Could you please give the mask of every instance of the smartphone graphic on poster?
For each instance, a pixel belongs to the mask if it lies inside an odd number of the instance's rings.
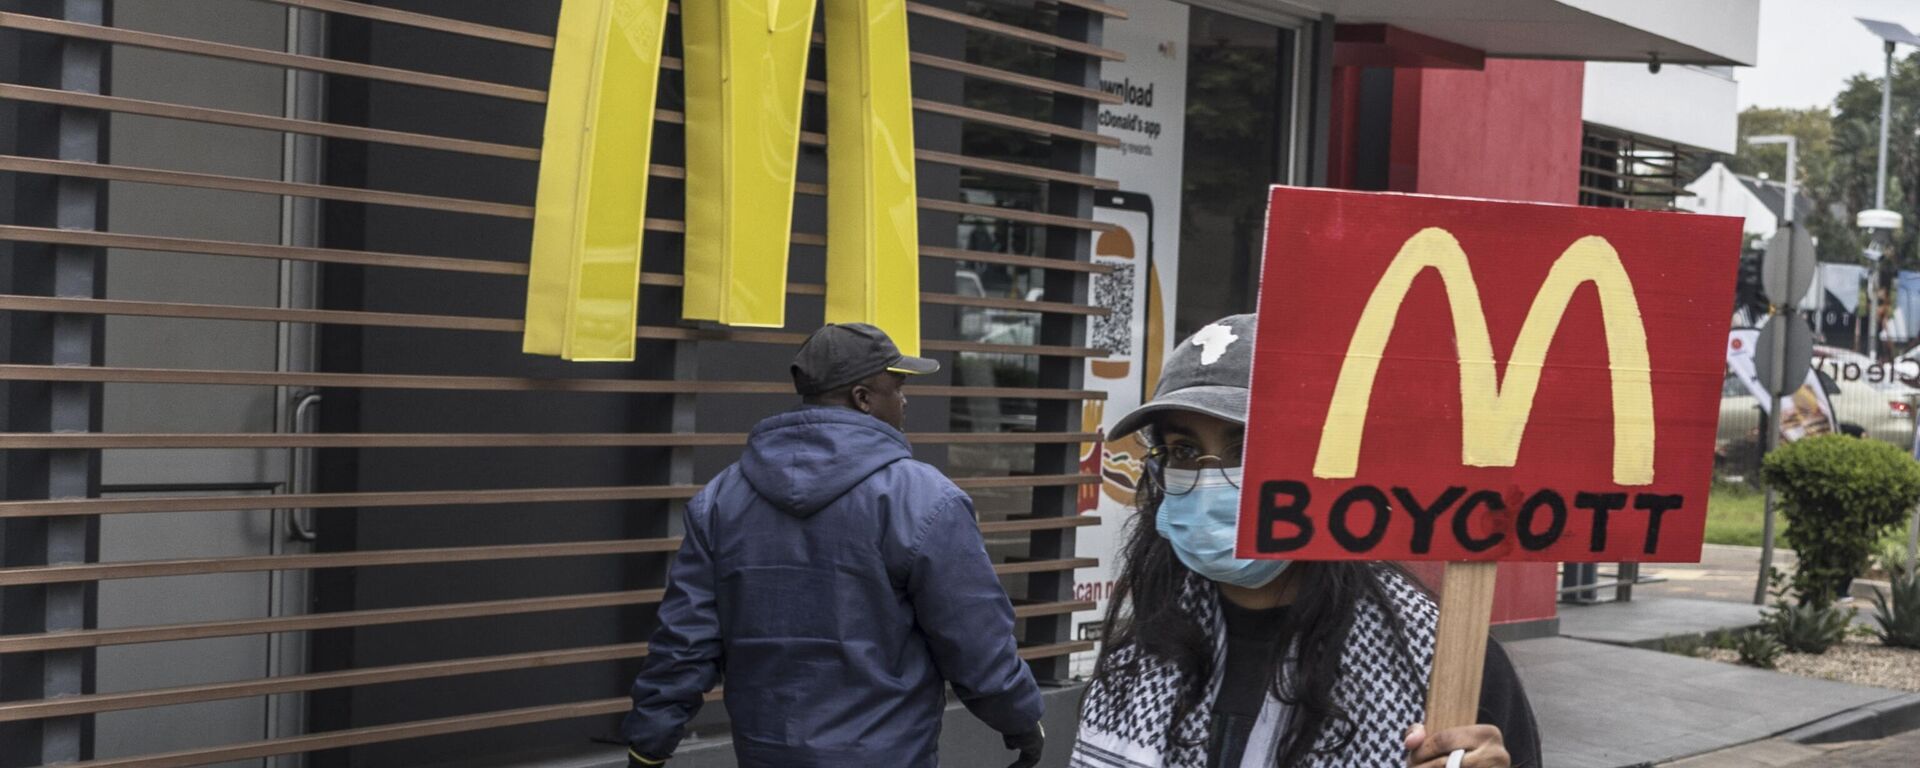
[[[1106,350],[1108,359],[1092,361],[1089,372],[1093,378],[1117,382],[1144,376],[1147,311],[1150,304],[1147,292],[1152,289],[1154,222],[1152,199],[1146,194],[1126,191],[1101,191],[1095,193],[1095,220],[1119,225],[1120,229],[1096,234],[1092,261],[1114,268],[1111,273],[1093,275],[1090,288],[1093,303],[1109,310],[1107,316],[1091,318],[1088,328],[1088,346]]]
[[[1104,553],[1101,566],[1076,572],[1075,599],[1103,603],[1113,590],[1113,569],[1107,565],[1118,546],[1117,522],[1125,517],[1122,511],[1131,507],[1141,472],[1144,448],[1133,435],[1115,444],[1105,441],[1104,432],[1114,419],[1139,405],[1149,385],[1148,352],[1152,277],[1155,234],[1153,200],[1145,193],[1101,190],[1094,195],[1094,220],[1118,226],[1115,230],[1095,233],[1091,261],[1112,271],[1090,275],[1089,294],[1091,303],[1109,310],[1107,315],[1088,318],[1086,345],[1106,352],[1106,358],[1087,361],[1086,387],[1106,391],[1108,399],[1084,405],[1082,429],[1103,437],[1082,447],[1080,470],[1103,477],[1099,485],[1083,486],[1076,510],[1081,514],[1100,514],[1104,524],[1081,529],[1077,541],[1088,551]],[[1098,641],[1103,615],[1097,609],[1075,613],[1073,619],[1078,638]],[[1079,659],[1075,665],[1090,664],[1090,659]]]

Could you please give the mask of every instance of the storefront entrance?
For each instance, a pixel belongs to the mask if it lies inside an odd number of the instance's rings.
[[[1074,614],[1075,637],[1096,640],[1133,504],[1145,446],[1134,436],[1106,442],[1104,430],[1150,395],[1169,346],[1216,318],[1255,310],[1268,185],[1312,183],[1315,79],[1315,40],[1326,24],[1273,14],[1250,19],[1248,12],[1160,0],[1121,2],[1131,15],[1130,24],[1110,27],[1107,43],[1127,53],[1127,61],[1103,64],[1102,87],[1124,100],[1101,108],[1101,132],[1113,141],[1096,151],[1099,174],[1119,181],[1119,189],[1097,194],[1095,216],[1119,228],[1097,235],[1092,261],[1113,271],[1093,278],[1091,302],[1111,313],[1090,320],[1088,343],[1106,350],[1109,357],[1086,364],[1085,382],[1108,393],[1105,401],[1086,404],[1081,427],[1103,438],[1081,446],[1081,471],[1100,474],[1101,485],[1082,489],[1078,509],[1099,522],[1079,532],[1078,551],[1100,553],[1101,565],[1076,573],[1076,596],[1101,607]],[[1076,671],[1089,672],[1092,654],[1076,658]]]

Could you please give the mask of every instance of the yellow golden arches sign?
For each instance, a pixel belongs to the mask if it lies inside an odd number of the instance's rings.
[[[632,360],[651,131],[668,0],[563,0],[556,45],[539,185],[523,350],[574,360]],[[707,0],[681,3],[686,103],[686,226],[684,318],[747,326],[783,326],[801,106],[816,0]],[[905,0],[827,0],[829,221],[827,321],[869,321],[887,330],[908,355],[919,352],[918,246]]]
[[[567,0],[562,5],[556,40],[538,184],[523,347],[526,353],[560,356],[573,361],[633,359],[646,188],[658,70],[668,0]]]
[[[708,0],[682,4],[687,157],[684,318],[748,326],[783,326],[787,262],[802,102],[816,0]]]
[[[826,322],[869,322],[887,331],[906,355],[920,355],[917,206],[906,6],[904,0],[827,0],[826,13],[828,87],[828,220]]]
[[[1655,434],[1651,371],[1645,327],[1632,284],[1616,250],[1601,236],[1581,237],[1559,256],[1531,304],[1508,362],[1505,387],[1500,380],[1481,299],[1466,254],[1452,234],[1432,226],[1406,240],[1366,301],[1339,373],[1314,464],[1313,476],[1324,478],[1354,478],[1375,376],[1406,294],[1419,274],[1430,267],[1442,278],[1454,325],[1460,372],[1463,465],[1487,467],[1514,466],[1550,344],[1576,288],[1591,282],[1598,292],[1609,357],[1613,422],[1613,481],[1622,486],[1641,486],[1653,483]]]

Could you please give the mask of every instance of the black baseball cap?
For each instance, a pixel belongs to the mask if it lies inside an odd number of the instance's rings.
[[[1201,329],[1169,352],[1153,398],[1115,422],[1105,439],[1116,440],[1148,426],[1169,411],[1193,412],[1244,425],[1247,419],[1250,383],[1257,318],[1256,314],[1242,314],[1222,318]]]
[[[872,325],[864,323],[825,324],[803,343],[791,367],[795,388],[803,396],[817,395],[857,382],[884,371],[910,375],[932,374],[941,368],[936,360],[904,355],[885,332]]]

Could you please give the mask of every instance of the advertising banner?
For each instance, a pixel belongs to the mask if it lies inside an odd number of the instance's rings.
[[[1768,409],[1769,397],[1759,379],[1755,358],[1759,334],[1758,329],[1742,328],[1729,331],[1726,358],[1728,368],[1756,400],[1756,404],[1770,413],[1778,413],[1778,438],[1782,443],[1793,442],[1802,438],[1837,431],[1833,408],[1815,370],[1809,370],[1803,385],[1790,395],[1779,398],[1780,409]]]
[[[1259,307],[1238,548],[1239,556],[1319,560],[1671,562],[1699,559],[1724,371],[1728,318],[1722,298],[1732,294],[1741,237],[1738,218],[1409,195],[1275,187],[1271,195]]]
[[[1088,360],[1084,387],[1108,393],[1105,401],[1087,401],[1083,407],[1083,431],[1102,435],[1117,419],[1139,405],[1157,378],[1172,330],[1179,241],[1186,96],[1188,7],[1168,0],[1114,0],[1131,15],[1127,22],[1108,25],[1103,45],[1125,53],[1126,61],[1102,64],[1102,89],[1122,97],[1124,103],[1100,106],[1099,132],[1120,142],[1097,149],[1096,176],[1118,181],[1118,191],[1097,191],[1094,219],[1119,225],[1117,229],[1097,234],[1091,260],[1113,271],[1092,276],[1090,299],[1110,314],[1088,320],[1088,345],[1107,351],[1107,358]],[[1082,444],[1081,470],[1104,478],[1100,485],[1081,486],[1079,513],[1099,516],[1099,525],[1078,530],[1075,551],[1100,560],[1100,566],[1076,571],[1075,599],[1095,601],[1097,609],[1073,615],[1076,637],[1094,639],[1117,569],[1115,560],[1126,520],[1132,516],[1135,485],[1141,474],[1145,448],[1132,435],[1123,441]],[[1093,654],[1083,654],[1074,661],[1075,670],[1089,670]]]

